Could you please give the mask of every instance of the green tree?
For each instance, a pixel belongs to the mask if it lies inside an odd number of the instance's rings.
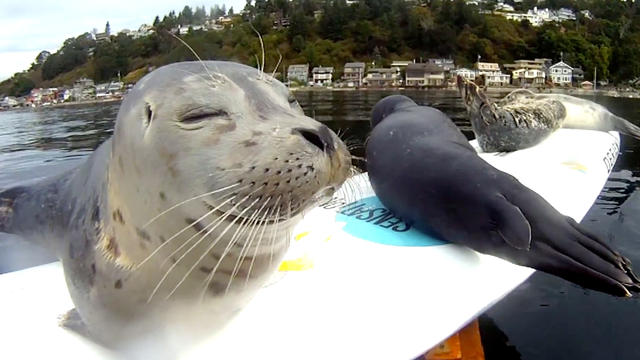
[[[194,16],[193,11],[188,5],[183,8],[183,9],[178,15],[177,22],[178,20],[178,24],[183,25],[189,25],[193,23],[194,19]]]
[[[193,15],[193,23],[199,25],[203,24],[206,20],[207,14],[204,6],[200,6],[202,7],[196,7],[196,10]]]
[[[28,77],[23,73],[15,75],[11,80],[12,84],[8,95],[17,97],[22,96],[29,94],[31,90],[36,86],[33,80]]]

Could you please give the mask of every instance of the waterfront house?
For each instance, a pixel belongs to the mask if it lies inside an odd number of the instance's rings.
[[[19,102],[16,98],[11,96],[7,96],[0,101],[0,108],[6,109],[15,107],[19,106]]]
[[[478,62],[477,61],[474,65],[474,69],[477,70],[479,75],[486,74],[488,74],[499,73],[501,70],[498,63]]]
[[[498,74],[485,75],[485,85],[488,86],[504,87],[509,85],[511,81],[511,75],[502,73],[496,73]]]
[[[547,59],[536,59],[532,60],[524,59],[514,60],[514,63],[510,64],[503,64],[503,68],[510,71],[519,70],[523,69],[526,70],[536,69],[541,70],[545,69],[547,65],[546,66]]]
[[[56,97],[56,102],[61,103],[67,101],[71,97],[72,93],[73,92],[69,89],[61,89],[57,92]]]
[[[362,62],[351,62],[345,64],[342,79],[344,83],[347,87],[358,87],[362,86],[363,82],[363,78],[365,73],[365,64]]]
[[[366,86],[373,87],[386,87],[399,86],[401,82],[400,71],[398,68],[372,68],[367,71],[366,76],[363,81]]]
[[[79,78],[74,84],[72,91],[72,97],[77,101],[87,100],[94,98],[95,92],[95,88],[94,81],[90,79],[86,78]]]
[[[463,78],[472,81],[476,80],[475,79],[476,71],[472,69],[464,68],[458,68],[460,69],[452,70],[451,73],[452,77],[454,78],[458,75],[462,76]]]
[[[480,76],[484,76],[484,85],[489,86],[506,86],[510,84],[510,80],[511,76],[507,74],[502,73],[499,64],[495,63],[481,62],[477,62],[474,64],[474,68],[476,71],[476,78]]]
[[[409,64],[414,63],[414,61],[408,60],[394,60],[396,61],[392,61],[391,66],[389,66],[393,68],[396,67],[402,70],[403,69],[405,69]]]
[[[429,60],[428,58],[428,63],[436,65],[442,68],[445,72],[445,73],[449,73],[450,71],[455,69],[455,64],[453,59],[439,58],[430,58]]]
[[[102,84],[97,84],[95,87],[95,97],[98,99],[102,99],[107,98],[109,94],[108,89],[110,84],[108,83],[100,83]]]
[[[33,89],[32,89],[27,97],[27,103],[31,105],[32,106],[38,106],[42,104],[42,93],[43,89],[41,88],[35,88]]]
[[[120,95],[122,94],[122,90],[124,87],[124,83],[120,82],[119,82],[114,81],[110,82],[108,87],[107,90],[110,94],[115,95]]]
[[[406,86],[423,87],[435,87],[444,86],[445,82],[445,73],[443,68],[437,65],[430,63],[412,63],[407,66],[405,77],[406,78],[405,82]]]
[[[390,68],[394,68],[400,71],[400,75],[401,81],[405,78],[406,68],[409,64],[415,63],[415,61],[411,60],[396,60],[391,62]]]
[[[572,76],[573,68],[564,62],[560,60],[559,62],[550,66],[549,71],[549,75],[551,80],[553,84],[563,86],[570,86],[572,83]]]
[[[333,72],[334,71],[333,67],[324,67],[320,66],[318,67],[314,67],[312,71],[312,81],[314,86],[328,86],[332,84],[332,80]]]
[[[287,73],[287,77],[289,85],[293,80],[307,86],[308,81],[309,64],[293,64],[288,67]]]
[[[546,78],[546,75],[544,71],[540,69],[518,69],[512,71],[512,79],[513,85],[518,86],[526,86],[530,85],[535,86],[544,86]]]

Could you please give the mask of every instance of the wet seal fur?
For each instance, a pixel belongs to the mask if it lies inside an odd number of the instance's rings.
[[[630,261],[614,250],[602,239],[584,229],[572,219],[561,214],[539,195],[523,185],[511,175],[498,170],[480,158],[464,136],[447,116],[434,108],[419,106],[405,96],[395,95],[384,98],[375,105],[371,120],[373,129],[367,144],[366,155],[371,184],[380,201],[398,216],[417,228],[451,242],[467,246],[482,253],[498,256],[516,264],[531,267],[560,277],[585,287],[619,296],[628,296],[640,290],[640,282],[632,271]]]
[[[481,148],[485,152],[509,152],[533,146],[539,143],[559,128],[583,129],[603,131],[616,131],[640,139],[640,128],[626,120],[613,114],[604,107],[591,101],[563,94],[538,94],[525,89],[517,89],[498,101],[491,101],[478,85],[458,75],[457,80],[457,86],[469,115],[473,130]]]
[[[77,310],[92,336],[109,345],[123,348],[147,345],[161,355],[167,348],[208,335],[218,329],[251,298],[275,270],[289,243],[291,229],[306,210],[331,196],[346,179],[350,169],[350,155],[341,140],[325,126],[306,116],[283,84],[258,70],[236,63],[208,61],[171,64],[158,69],[141,79],[125,98],[119,110],[113,137],[98,148],[83,165],[67,173],[33,184],[0,191],[0,231],[18,234],[51,249],[61,260],[70,293]]]

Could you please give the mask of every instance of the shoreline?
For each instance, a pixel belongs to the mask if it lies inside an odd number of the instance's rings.
[[[358,91],[362,92],[375,91],[419,91],[445,93],[450,93],[456,97],[458,94],[458,90],[452,87],[426,88],[404,87],[365,87],[357,88],[311,87],[296,87],[290,88],[290,92],[345,92]],[[629,98],[640,99],[640,91],[626,91],[609,89],[595,90],[590,90],[574,88],[547,88],[539,89],[528,89],[535,93],[562,94],[584,96],[603,96],[619,98]],[[68,102],[32,107],[27,106],[8,108],[0,108],[0,111],[6,111],[26,109],[58,108],[64,107],[114,103],[121,102],[124,98],[112,98],[108,99],[99,99],[80,101]],[[486,93],[496,96],[505,95],[515,90],[524,89],[517,87],[486,87]]]
[[[289,89],[293,92],[325,92],[330,91],[334,92],[353,91],[415,91],[438,92],[451,92],[457,95],[458,91],[456,88],[448,87],[419,88],[413,87],[368,87],[352,88],[320,87],[297,87]],[[547,93],[573,95],[586,96],[604,96],[620,98],[640,98],[640,91],[627,91],[611,89],[594,90],[590,90],[575,88],[534,88],[529,90],[535,93]],[[510,87],[486,87],[486,93],[496,95],[507,94],[515,90],[526,88],[508,86]]]

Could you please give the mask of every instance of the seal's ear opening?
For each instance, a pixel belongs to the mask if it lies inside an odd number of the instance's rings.
[[[150,104],[146,103],[145,106],[145,126],[149,126],[150,125],[153,118],[153,112]]]
[[[392,95],[384,98],[377,103],[374,107],[372,111],[371,120],[371,128],[373,128],[385,118],[392,113],[398,110],[417,105],[412,99],[402,95]]]

